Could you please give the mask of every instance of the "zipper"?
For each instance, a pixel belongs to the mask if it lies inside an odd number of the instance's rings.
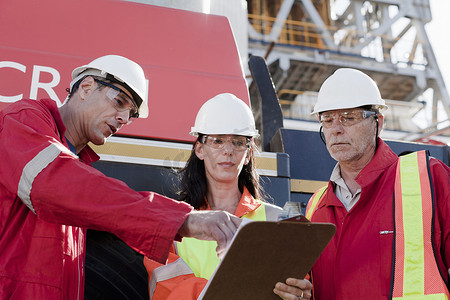
[[[82,273],[83,267],[82,265],[80,270],[80,258],[81,254],[80,247],[81,238],[80,233],[80,228],[77,228],[78,234],[77,246],[78,254],[77,252],[78,260],[77,264],[78,270],[78,287],[77,296],[77,300],[80,300],[80,296],[81,282],[80,278],[83,274]]]

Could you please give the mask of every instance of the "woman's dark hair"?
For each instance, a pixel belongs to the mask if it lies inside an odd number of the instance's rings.
[[[184,168],[180,171],[181,179],[181,185],[180,190],[178,193],[180,196],[180,200],[187,202],[196,209],[206,208],[207,204],[205,200],[207,189],[207,182],[204,164],[204,161],[198,158],[195,153],[195,145],[201,142],[203,135],[200,135],[194,144],[189,158]],[[254,167],[255,163],[254,160],[254,156],[252,153],[248,164],[243,166],[238,179],[238,187],[241,193],[243,192],[244,185],[254,198],[262,200],[263,191],[259,183],[259,176]],[[251,147],[254,153],[256,150],[256,146],[252,140]]]

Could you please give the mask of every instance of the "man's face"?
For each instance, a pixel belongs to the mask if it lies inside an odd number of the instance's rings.
[[[117,132],[122,126],[128,122],[130,115],[130,110],[127,109],[123,110],[117,109],[117,104],[113,101],[126,101],[125,96],[116,94],[114,98],[110,96],[114,94],[114,89],[92,80],[90,83],[92,88],[87,89],[83,103],[84,108],[82,117],[81,128],[82,133],[88,140],[97,145],[101,145],[105,143],[107,138]],[[114,83],[112,84],[118,87],[124,91],[127,97],[131,97],[131,94],[118,84]]]
[[[367,163],[371,159],[375,152],[376,144],[376,129],[377,123],[374,117],[370,116],[364,119],[363,116],[363,109],[356,108],[354,109],[345,109],[328,111],[321,113],[322,122],[327,148],[331,156],[340,163],[356,163],[360,161]],[[382,122],[382,116],[378,116],[380,117]]]

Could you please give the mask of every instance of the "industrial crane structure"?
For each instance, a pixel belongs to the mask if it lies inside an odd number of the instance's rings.
[[[286,126],[298,129],[310,128],[317,131],[318,126],[299,121],[306,121],[315,118],[310,115],[319,89],[324,80],[338,68],[347,67],[356,68],[366,73],[376,81],[384,98],[390,108],[386,113],[384,137],[406,141],[428,141],[432,139],[443,141],[448,144],[450,140],[450,127],[448,116],[450,116],[450,98],[424,25],[432,20],[429,0],[413,0],[409,1],[395,0],[247,0],[248,20],[248,54],[265,57],[282,107]],[[420,112],[425,115],[427,123],[426,128],[421,128],[412,120]],[[431,108],[425,109],[428,104]]]

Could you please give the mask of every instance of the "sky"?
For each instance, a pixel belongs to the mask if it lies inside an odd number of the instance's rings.
[[[450,32],[449,34],[450,26],[450,20],[449,16],[450,6],[450,1],[446,0],[430,0],[430,2],[432,13],[432,20],[426,27],[427,33],[438,61],[439,66],[446,82],[447,89],[450,89]]]
[[[450,6],[450,1],[446,0],[430,0],[430,3],[432,15],[432,21],[426,25],[426,30],[435,55],[448,92],[450,92],[450,20],[449,16]],[[440,117],[446,119],[446,115],[441,114]]]

